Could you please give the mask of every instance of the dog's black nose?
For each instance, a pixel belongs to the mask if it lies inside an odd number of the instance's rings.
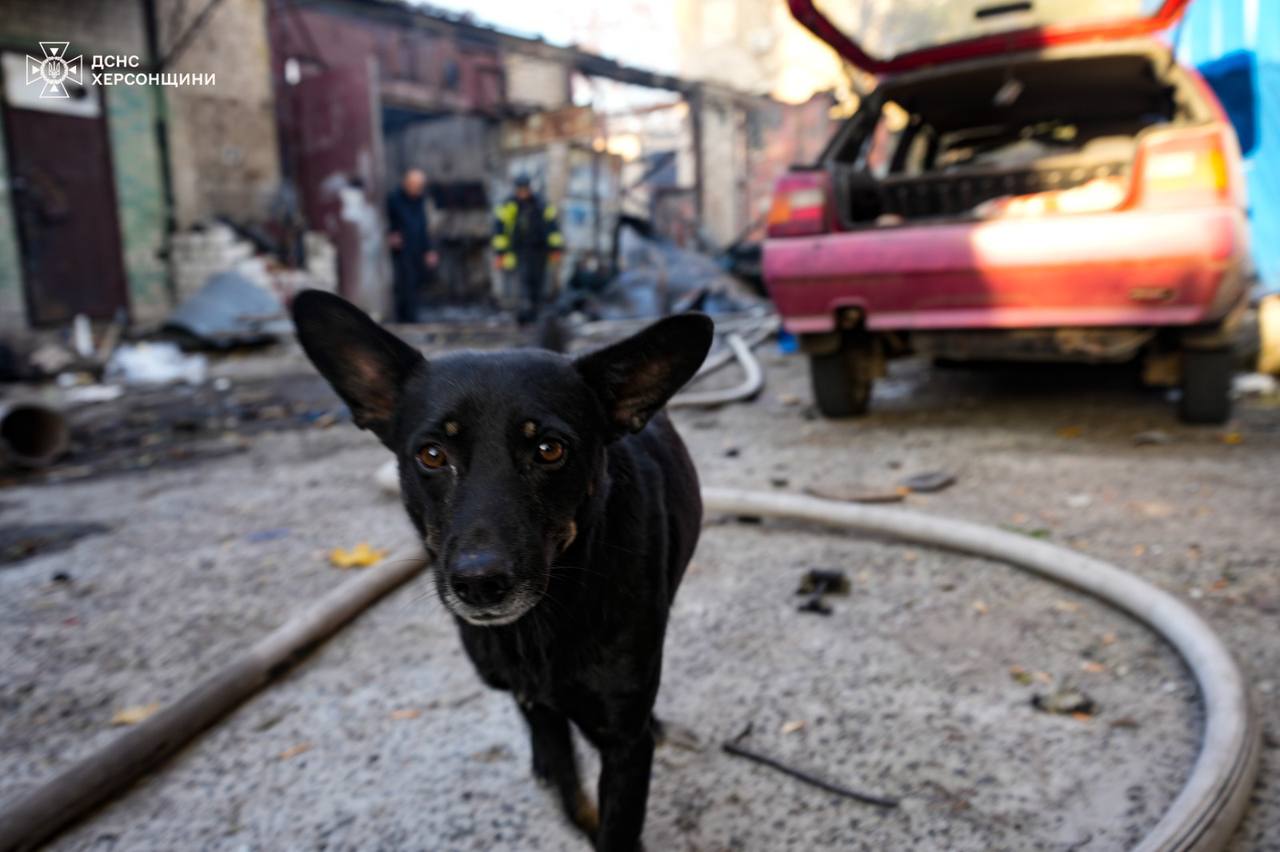
[[[450,572],[450,584],[454,592],[462,602],[474,607],[489,607],[498,604],[509,594],[515,582],[508,562],[491,551],[472,551],[459,554]]]

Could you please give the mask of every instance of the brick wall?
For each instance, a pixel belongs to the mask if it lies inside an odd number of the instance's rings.
[[[264,219],[280,177],[270,58],[264,0],[222,0],[168,69],[175,72],[216,73],[215,86],[164,88],[168,116],[171,177],[177,228],[183,229],[223,214],[240,222]],[[157,9],[162,54],[169,51],[206,4],[174,0],[158,0]]]

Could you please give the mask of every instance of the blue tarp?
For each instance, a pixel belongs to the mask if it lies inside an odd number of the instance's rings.
[[[1280,291],[1280,4],[1272,0],[1192,0],[1178,30],[1173,35],[1180,61],[1196,66],[1218,95],[1235,126],[1244,152],[1253,239],[1253,250],[1263,290]]]

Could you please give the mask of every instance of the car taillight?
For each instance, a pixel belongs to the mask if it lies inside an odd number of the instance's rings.
[[[1183,130],[1153,136],[1143,144],[1139,157],[1141,202],[1145,204],[1160,206],[1188,206],[1232,200],[1241,182],[1234,178],[1233,139],[1226,137],[1229,130],[1213,127],[1191,134]]]
[[[767,219],[767,236],[774,237],[813,235],[826,232],[829,227],[827,180],[824,173],[787,174],[778,181],[773,200]]]

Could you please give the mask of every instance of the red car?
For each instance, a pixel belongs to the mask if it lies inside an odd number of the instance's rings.
[[[1147,382],[1181,386],[1181,417],[1192,422],[1221,422],[1229,417],[1233,331],[1247,305],[1248,236],[1239,145],[1218,101],[1194,70],[1179,65],[1158,36],[1174,24],[1189,0],[1063,0],[951,2],[932,0],[789,0],[793,15],[850,62],[878,77],[878,86],[833,136],[817,164],[794,168],[778,181],[763,256],[764,278],[785,325],[809,356],[818,409],[833,418],[864,413],[887,358],[914,353],[941,359],[1122,361],[1141,357]]]

